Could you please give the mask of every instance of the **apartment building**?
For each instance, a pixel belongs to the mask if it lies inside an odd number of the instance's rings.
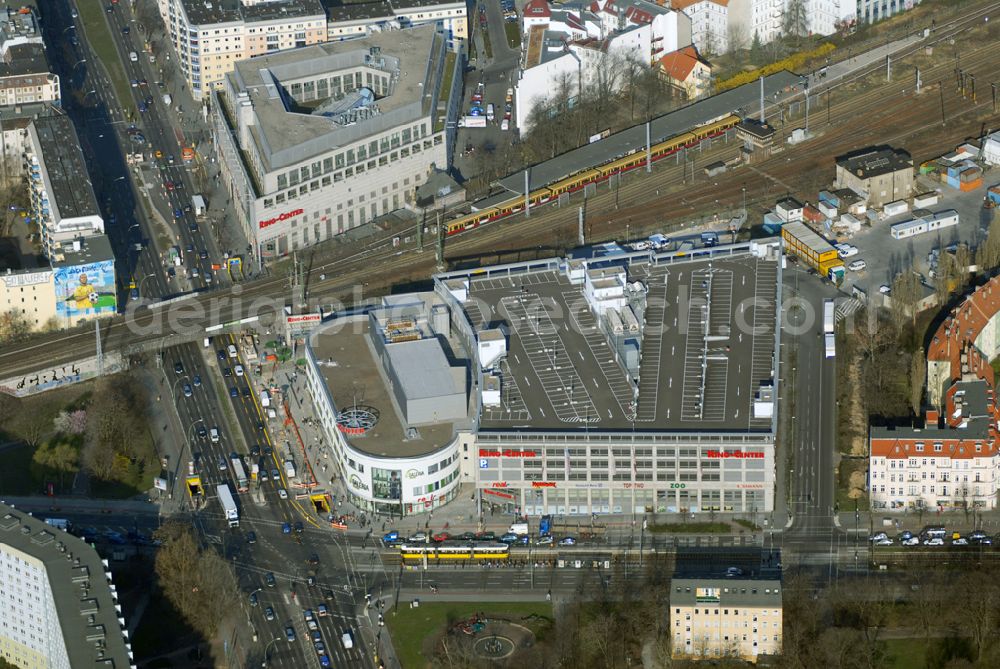
[[[224,92],[214,94],[214,136],[224,181],[230,191],[236,216],[260,259],[273,258],[316,243],[406,206],[434,168],[447,169],[454,139],[464,63],[463,53],[448,52],[445,38],[432,24],[348,41],[329,43],[241,61],[226,78]]]
[[[729,9],[730,0],[673,0],[671,5],[675,10],[683,12],[691,19],[691,40],[700,52],[708,56],[718,55],[726,53],[730,50]],[[748,42],[744,44],[735,44],[736,49],[748,46]]]
[[[27,150],[24,156],[25,168],[29,184],[32,219],[38,222],[44,254],[50,258],[57,245],[78,237],[105,233],[105,225],[96,200],[76,131],[70,119],[62,114],[34,119],[27,128]]]
[[[515,107],[516,126],[524,131],[530,129],[530,114],[540,104],[553,100],[572,107],[583,90],[598,81],[617,90],[628,80],[622,74],[625,61],[630,60],[644,67],[656,67],[664,55],[691,44],[691,20],[683,13],[643,0],[631,0],[614,3],[610,0],[596,0],[587,8],[553,10],[542,0],[534,0],[526,6],[522,15],[522,30],[527,33],[520,77],[515,86],[517,103]]]
[[[1000,277],[995,277],[972,293],[945,318],[933,335],[927,353],[927,410],[924,428],[872,428],[870,432],[870,495],[873,508],[900,511],[914,509],[945,510],[959,508],[996,509],[1000,472],[1000,447],[997,430],[1000,415],[995,396],[995,373],[989,362],[1000,355]]]
[[[692,100],[711,93],[711,66],[700,55],[694,46],[688,46],[666,55],[660,60],[660,75],[669,85],[682,92],[688,100]]]
[[[75,667],[135,667],[110,572],[95,550],[80,539],[6,504],[0,503],[0,658],[22,669],[69,669]]]
[[[158,7],[176,53],[180,70],[194,98],[199,100],[221,87],[225,75],[232,71],[236,62],[259,55],[321,43],[327,41],[327,18],[321,0],[158,0]]]
[[[856,17],[858,22],[873,23],[890,17],[894,15],[913,8],[920,3],[921,0],[856,0]]]
[[[0,8],[0,107],[46,102],[58,107],[62,102],[59,76],[54,74],[48,60],[37,17],[33,7],[20,6],[14,7],[5,2]]]
[[[457,51],[468,36],[468,12],[466,3],[459,0],[379,0],[372,2],[344,4],[338,1],[323,0],[328,18],[328,41],[336,41],[369,35],[373,33],[419,26],[433,23],[444,35],[450,51]]]
[[[672,654],[675,658],[705,660],[724,657],[740,658],[755,663],[762,656],[775,656],[781,653],[783,615],[782,586],[778,555],[769,551],[736,548],[727,550],[691,549],[678,551],[677,566],[670,585],[669,626],[672,638]]]

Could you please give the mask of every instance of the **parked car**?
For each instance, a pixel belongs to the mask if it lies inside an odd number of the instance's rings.
[[[450,533],[446,532],[440,532],[432,535],[432,540],[436,542],[442,542],[450,539],[451,537]]]
[[[513,533],[505,533],[500,537],[499,541],[505,543],[513,543],[518,541],[518,535]]]
[[[848,269],[855,272],[859,272],[865,270],[867,265],[864,260],[859,259],[852,262],[848,265]]]
[[[408,537],[408,542],[413,543],[421,543],[427,541],[427,534],[424,532],[418,532]]]
[[[870,541],[874,543],[884,539],[889,538],[885,532],[878,532],[870,537]]]
[[[874,542],[876,546],[889,546],[893,545],[894,541],[890,538],[884,538]]]
[[[943,546],[945,542],[943,538],[937,537],[931,537],[933,538],[926,539],[923,543],[923,545],[928,546]]]
[[[919,538],[912,536],[908,538],[901,541],[901,545],[909,547],[912,546],[916,546],[920,544]]]
[[[550,535],[544,535],[539,537],[535,543],[538,545],[549,545],[553,544],[553,537]]]
[[[960,537],[952,540],[952,546],[969,546],[969,540],[964,537]]]

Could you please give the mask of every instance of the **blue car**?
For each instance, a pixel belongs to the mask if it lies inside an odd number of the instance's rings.
[[[382,538],[383,542],[388,543],[395,542],[399,540],[399,531],[393,530],[384,535]]]
[[[282,525],[282,533],[285,534],[290,534],[291,532],[291,526],[289,523],[285,522]]]
[[[193,379],[193,384],[196,388],[197,387],[201,386],[201,379],[199,375],[195,375]]]
[[[144,113],[147,111],[148,107],[146,103],[142,102],[141,101],[138,105],[138,109],[140,113]]]
[[[182,210],[179,208],[175,209],[174,210],[174,215],[175,219],[181,219],[184,215]]]
[[[229,393],[231,398],[237,398],[238,396],[238,392],[236,388],[237,387],[230,387],[229,389]]]
[[[318,657],[322,668],[328,668],[332,666],[330,659],[327,655],[323,654]]]

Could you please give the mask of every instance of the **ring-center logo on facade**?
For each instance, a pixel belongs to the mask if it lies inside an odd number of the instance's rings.
[[[415,469],[411,469],[406,472],[407,478],[411,479],[415,479],[423,475],[425,473]]]
[[[349,482],[351,486],[358,489],[367,491],[369,488],[356,474],[352,474],[349,479]]]

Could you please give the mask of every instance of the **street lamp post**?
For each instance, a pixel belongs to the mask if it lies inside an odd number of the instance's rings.
[[[267,666],[268,654],[269,650],[274,643],[281,640],[281,637],[277,637],[268,642],[269,643],[265,646],[264,653],[264,657],[261,665],[262,669],[265,669]]]

